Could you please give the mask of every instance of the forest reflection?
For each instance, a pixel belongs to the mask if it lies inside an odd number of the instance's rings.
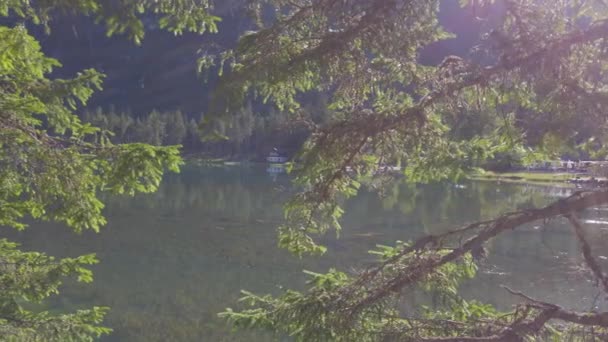
[[[299,260],[276,247],[276,227],[283,219],[281,207],[292,191],[288,174],[268,174],[262,167],[205,167],[187,166],[180,175],[168,176],[158,193],[131,198],[107,198],[108,226],[99,234],[87,232],[78,237],[62,226],[38,222],[23,232],[10,232],[11,237],[21,242],[25,249],[42,250],[58,256],[73,256],[95,251],[102,262],[94,267],[95,281],[92,285],[68,284],[52,305],[58,310],[79,308],[94,305],[112,307],[106,323],[116,331],[106,341],[225,341],[246,339],[265,341],[269,336],[241,332],[234,336],[216,314],[235,303],[241,289],[262,293],[280,293],[282,288],[303,288],[306,279],[302,269],[324,272],[330,267],[351,271],[364,267],[375,260],[366,252],[378,244],[393,244],[397,240],[410,240],[425,234],[441,232],[467,222],[495,216],[508,211],[546,204],[557,196],[566,196],[571,189],[480,182],[446,183],[415,186],[402,182],[384,191],[383,195],[365,191],[347,203],[341,237],[327,236],[321,240],[330,247],[326,256]],[[517,301],[498,286],[504,284],[538,298],[574,307],[606,304],[595,300],[596,289],[580,270],[581,262],[576,242],[562,219],[542,224],[528,226],[493,241],[489,247],[489,256],[480,269],[478,278],[462,286],[463,295],[476,297],[505,309]],[[600,208],[586,213],[589,238],[599,245],[608,236],[608,212]],[[412,302],[427,301],[428,297],[414,291],[406,297]]]

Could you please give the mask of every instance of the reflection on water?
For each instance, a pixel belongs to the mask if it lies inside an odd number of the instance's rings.
[[[35,224],[24,233],[6,232],[10,237],[23,243],[25,249],[43,250],[58,256],[74,256],[95,251],[103,262],[95,267],[95,282],[91,285],[67,284],[52,304],[56,308],[72,309],[100,305],[112,307],[106,323],[116,330],[106,341],[216,341],[245,340],[245,334],[234,335],[215,315],[226,307],[234,305],[240,289],[277,294],[285,287],[302,288],[305,279],[302,269],[324,272],[331,266],[344,270],[363,267],[374,260],[365,252],[378,244],[392,244],[396,240],[408,240],[427,233],[438,233],[456,225],[497,215],[506,211],[546,204],[556,196],[565,196],[571,190],[484,182],[419,186],[399,185],[387,191],[381,199],[373,193],[364,193],[347,203],[347,213],[343,221],[344,230],[340,239],[328,235],[323,241],[331,247],[324,257],[299,260],[276,248],[276,227],[282,220],[281,205],[289,195],[289,180],[286,174],[268,174],[264,168],[208,168],[188,167],[179,175],[169,176],[158,193],[134,198],[109,198],[106,212],[109,224],[100,234],[86,233],[78,237],[59,225]],[[517,301],[498,286],[504,284],[538,298],[557,302],[569,307],[586,309],[595,303],[596,290],[580,269],[582,261],[569,229],[562,220],[526,227],[493,241],[489,247],[490,256],[477,279],[462,286],[464,296],[474,296],[505,309]],[[585,216],[590,240],[594,241],[594,250],[600,255],[607,241],[608,211],[591,209]],[[267,341],[267,336],[247,335],[248,340]]]

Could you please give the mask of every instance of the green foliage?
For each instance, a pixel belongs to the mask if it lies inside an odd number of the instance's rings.
[[[112,143],[117,144],[139,142],[159,146],[182,145],[185,152],[224,157],[252,158],[258,160],[266,157],[273,148],[280,148],[283,153],[291,154],[300,147],[310,133],[310,129],[305,125],[291,124],[284,114],[272,108],[262,113],[254,113],[252,106],[248,105],[219,121],[214,121],[202,130],[200,126],[205,126],[207,116],[203,114],[200,119],[190,118],[179,110],[162,112],[156,111],[138,116],[128,111],[118,112],[111,107],[106,110],[101,108],[83,112],[82,121],[100,129],[86,139],[101,144]],[[315,121],[323,121],[326,117],[319,103],[309,103],[307,110],[316,113]]]
[[[100,90],[104,75],[94,70],[84,70],[68,80],[48,77],[61,63],[44,55],[37,40],[28,34],[24,26],[0,26],[0,226],[24,229],[28,220],[47,220],[63,223],[78,232],[84,229],[98,230],[107,222],[102,214],[103,204],[98,196],[103,192],[132,195],[141,192],[147,193],[157,190],[164,171],[178,172],[183,162],[179,154],[179,146],[154,146],[141,143],[113,144],[111,132],[81,121],[74,111],[88,101],[94,91]],[[31,303],[38,303],[57,292],[64,277],[74,277],[83,282],[92,282],[92,275],[87,266],[97,262],[93,255],[58,260],[41,253],[20,251],[15,244],[0,239],[0,339],[8,341],[91,341],[111,331],[101,326],[107,308],[95,308],[70,314],[55,313],[31,309]],[[138,44],[144,36],[143,16],[150,13],[158,15],[162,27],[175,33],[215,31],[219,19],[207,13],[210,5],[207,1],[181,0],[153,1],[112,1],[78,0],[35,1],[9,0],[0,2],[0,16],[14,15],[36,24],[43,24],[48,29],[48,22],[62,12],[90,16],[105,23],[108,34],[125,33]],[[169,128],[172,136],[182,140],[186,130],[183,120],[180,124],[172,124]],[[120,122],[120,133],[124,135],[129,123]]]
[[[75,313],[58,315],[47,312],[30,312],[21,308],[20,301],[39,303],[49,296],[57,293],[63,279],[67,276],[76,277],[78,281],[89,282],[93,280],[91,271],[85,267],[98,262],[93,255],[86,255],[75,258],[66,258],[57,260],[42,253],[34,252],[23,252],[17,249],[18,245],[1,238],[0,243],[1,268],[0,279],[0,285],[3,289],[0,299],[0,338],[4,341],[91,341],[96,337],[109,333],[110,329],[98,326],[102,321],[107,309],[95,307],[89,310],[82,310]]]
[[[334,323],[336,319],[340,319],[340,315],[332,311],[329,303],[331,292],[349,282],[349,278],[346,274],[331,270],[325,274],[306,272],[311,278],[309,282],[310,288],[306,295],[299,292],[290,290],[276,298],[269,296],[259,296],[243,290],[243,296],[240,301],[248,306],[253,306],[257,308],[238,312],[228,309],[218,316],[228,319],[237,328],[257,328],[288,335],[293,337],[298,341],[317,341],[342,340],[342,334]],[[349,338],[363,338],[360,332],[352,331],[348,333]]]
[[[305,293],[289,290],[277,297],[268,296],[260,296],[244,291],[240,301],[247,307],[254,308],[237,311],[229,309],[219,315],[228,320],[237,328],[262,329],[294,337],[298,341],[375,341],[391,337],[387,331],[407,323],[412,330],[419,329],[418,333],[433,333],[432,329],[427,330],[423,321],[418,322],[414,315],[406,319],[399,318],[400,310],[399,306],[386,301],[358,309],[357,302],[366,295],[366,288],[359,288],[357,280],[344,273],[333,269],[324,274],[305,271],[311,278],[308,283],[309,288]],[[475,319],[486,313],[496,313],[491,307],[474,302],[469,303],[457,296],[457,289],[461,281],[474,277],[476,267],[469,254],[464,262],[447,264],[421,281],[419,285],[424,291],[445,295],[440,308],[435,308],[422,315],[430,319],[439,318],[442,312],[449,313],[454,320],[464,321]],[[400,243],[396,247],[378,246],[377,250],[369,251],[384,261],[395,257],[406,244]],[[415,263],[416,255],[409,255],[410,261]],[[395,292],[394,299],[400,295]]]
[[[349,3],[337,7],[318,5],[321,11],[312,11],[313,5],[302,2],[299,6],[283,1],[255,1],[250,5],[260,19],[262,4],[269,4],[277,8],[275,25],[243,34],[236,49],[224,52],[217,56],[204,55],[198,64],[202,69],[218,65],[221,76],[225,68],[232,71],[226,75],[217,91],[217,101],[229,108],[242,104],[244,95],[252,93],[264,100],[274,102],[280,110],[295,112],[302,106],[296,94],[313,90],[328,90],[336,85],[334,103],[341,104],[363,103],[372,96],[377,85],[393,82],[382,71],[382,64],[399,65],[402,78],[411,80],[417,67],[412,61],[416,56],[418,48],[431,42],[449,37],[437,24],[438,0],[419,4],[404,3],[399,11],[393,11],[393,5],[383,2],[374,2],[362,7]],[[393,35],[379,33],[408,28],[413,39],[404,41]],[[341,82],[342,75],[357,75],[357,79]],[[409,25],[408,18],[418,17],[417,25]],[[371,62],[366,57],[367,52],[375,55]],[[218,113],[222,113],[222,107],[216,107]],[[378,20],[388,16],[392,20]],[[384,54],[388,47],[390,54]]]
[[[259,30],[244,33],[235,49],[201,57],[201,67],[219,67],[220,78],[211,115],[231,112],[251,95],[273,103],[280,109],[291,113],[299,119],[309,95],[320,92],[329,98],[327,119],[317,126],[298,158],[303,162],[293,170],[305,191],[286,206],[288,224],[280,230],[280,244],[301,255],[309,247],[315,254],[320,252],[311,235],[339,229],[340,202],[355,194],[359,183],[383,165],[400,163],[408,180],[418,182],[460,179],[484,166],[523,165],[565,154],[573,156],[580,153],[573,147],[596,136],[594,148],[597,152],[605,134],[602,104],[605,100],[604,50],[600,39],[570,41],[578,28],[600,31],[606,8],[591,1],[565,1],[558,6],[542,1],[461,1],[462,5],[484,13],[504,11],[504,16],[485,18],[494,20],[470,57],[449,56],[438,66],[420,64],[420,52],[430,45],[451,37],[438,23],[439,2],[375,1],[364,4],[352,0],[337,4],[260,0],[251,3],[259,20],[264,4],[276,8],[274,21],[258,20]]]
[[[356,194],[362,184],[389,183],[382,171],[385,165],[401,164],[408,182],[456,180],[494,159],[506,157],[523,164],[565,153],[574,154],[578,145],[605,155],[606,129],[608,8],[602,1],[497,0],[459,1],[481,15],[482,34],[470,56],[447,56],[438,66],[421,65],[420,53],[432,44],[450,37],[437,22],[440,1],[304,1],[262,0],[250,2],[259,28],[242,36],[237,47],[214,56],[202,56],[200,67],[218,66],[220,75],[214,111],[218,113],[230,112],[232,105],[240,106],[248,96],[255,96],[297,116],[310,93],[323,92],[330,98],[328,119],[316,127],[298,157],[302,162],[293,168],[301,191],[285,206],[287,224],[279,228],[279,245],[298,255],[324,252],[313,237],[331,230],[339,231],[343,202]],[[547,307],[521,308],[500,317],[489,306],[459,299],[456,285],[476,272],[470,256],[457,247],[449,248],[430,237],[433,248],[424,245],[415,251],[401,245],[399,254],[389,248],[377,252],[386,256],[380,266],[332,287],[312,285],[307,293],[290,291],[279,297],[244,296],[253,307],[242,312],[228,311],[222,315],[239,327],[250,326],[273,330],[305,341],[333,340],[356,341],[441,339],[456,336],[501,336],[495,340],[523,340],[537,336],[557,338],[545,321],[531,328],[523,323],[546,314]],[[412,318],[398,310],[398,293],[412,285],[440,295],[446,308],[426,322],[419,316]],[[269,5],[275,7],[275,17],[269,21],[262,9]],[[475,321],[484,314],[493,319],[491,323]]]
[[[145,34],[143,16],[151,14],[158,16],[160,27],[178,35],[185,31],[198,33],[217,32],[217,24],[221,19],[208,13],[212,5],[208,0],[144,0],[134,1],[126,0],[110,1],[88,0],[59,0],[35,2],[24,0],[5,0],[0,3],[0,15],[7,16],[13,13],[20,17],[31,21],[36,24],[44,24],[48,31],[48,24],[58,12],[78,14],[92,17],[97,21],[105,24],[108,35],[119,34],[125,34],[136,43],[140,44]]]

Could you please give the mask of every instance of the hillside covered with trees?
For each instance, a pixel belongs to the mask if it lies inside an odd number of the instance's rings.
[[[215,5],[214,12],[222,18],[216,34],[202,35],[187,32],[178,36],[161,29],[151,16],[144,18],[146,37],[138,46],[119,36],[107,37],[103,26],[94,23],[93,19],[76,15],[67,15],[49,24],[53,34],[47,35],[42,27],[25,22],[41,43],[44,52],[62,62],[63,66],[54,70],[54,75],[65,76],[86,68],[94,68],[108,75],[104,82],[104,91],[93,94],[86,107],[79,110],[79,115],[87,121],[93,120],[92,113],[104,112],[108,119],[108,125],[98,119],[90,121],[114,132],[113,142],[150,142],[154,144],[168,144],[179,141],[187,154],[203,154],[218,157],[259,160],[275,147],[290,155],[299,149],[312,130],[307,125],[290,123],[285,112],[264,104],[258,99],[248,103],[244,110],[235,109],[230,117],[215,125],[214,130],[225,138],[211,142],[205,140],[199,126],[206,114],[213,115],[209,106],[218,77],[216,72],[199,73],[197,62],[203,54],[236,46],[240,36],[255,27],[243,0],[235,0]],[[477,12],[460,8],[456,2],[444,1],[438,17],[447,30],[456,33],[454,38],[432,44],[422,52],[421,61],[429,65],[439,64],[447,55],[467,55],[484,23],[475,19]],[[306,96],[306,109],[316,125],[329,120],[328,108],[329,94],[320,93]],[[169,121],[184,121],[188,137],[161,138],[152,136],[174,134],[168,131],[159,132],[160,126],[171,126],[168,122],[156,127],[143,128],[141,123],[156,121],[157,114]],[[181,111],[181,117],[169,119],[167,114]],[[129,137],[123,136],[128,125]],[[269,6],[266,14],[271,16],[272,12]],[[468,129],[473,130],[480,128],[470,125]],[[180,130],[172,131],[181,136]]]

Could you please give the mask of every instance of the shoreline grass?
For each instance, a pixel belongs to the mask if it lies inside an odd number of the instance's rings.
[[[544,172],[522,171],[500,172],[486,171],[481,173],[477,173],[469,176],[469,179],[474,180],[497,181],[502,181],[507,182],[536,184],[572,186],[568,181],[573,178],[577,177],[579,174],[575,173],[559,172]]]

